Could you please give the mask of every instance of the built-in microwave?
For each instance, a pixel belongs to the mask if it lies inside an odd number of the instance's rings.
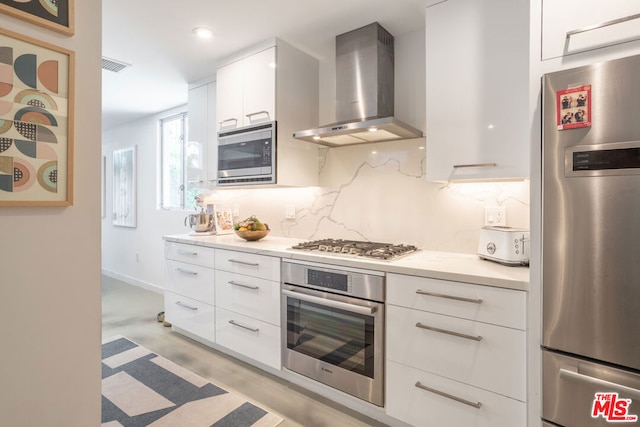
[[[218,134],[218,165],[217,186],[236,186],[262,184],[276,184],[276,122],[273,121],[220,132]]]

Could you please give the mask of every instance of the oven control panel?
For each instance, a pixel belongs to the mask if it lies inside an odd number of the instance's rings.
[[[330,290],[336,290],[349,293],[351,292],[351,288],[350,283],[351,283],[350,276],[345,273],[339,273],[316,269],[307,268],[305,269],[306,275],[306,284]]]

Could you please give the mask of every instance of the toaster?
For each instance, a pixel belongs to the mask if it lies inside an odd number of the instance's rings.
[[[478,254],[480,258],[511,266],[524,265],[529,265],[530,241],[530,235],[529,230],[517,228],[497,226],[488,226],[481,229],[478,247]]]

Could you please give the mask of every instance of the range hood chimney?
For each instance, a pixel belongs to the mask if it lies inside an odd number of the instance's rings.
[[[394,55],[393,36],[376,22],[364,27],[336,36],[336,113],[337,123],[294,133],[294,138],[329,146],[342,146],[356,144],[415,138],[422,137],[422,132],[393,117],[394,113]]]

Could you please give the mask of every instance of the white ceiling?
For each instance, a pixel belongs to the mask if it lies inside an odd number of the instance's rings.
[[[321,60],[334,57],[335,36],[377,21],[396,37],[424,27],[424,8],[428,0],[184,0],[177,2],[151,0],[103,0],[103,56],[133,65],[119,73],[103,70],[102,116],[105,129],[186,103],[188,84],[207,78],[215,74],[217,62],[249,46],[277,37]],[[215,32],[212,40],[200,40],[193,36],[192,29],[197,26],[207,26]]]

